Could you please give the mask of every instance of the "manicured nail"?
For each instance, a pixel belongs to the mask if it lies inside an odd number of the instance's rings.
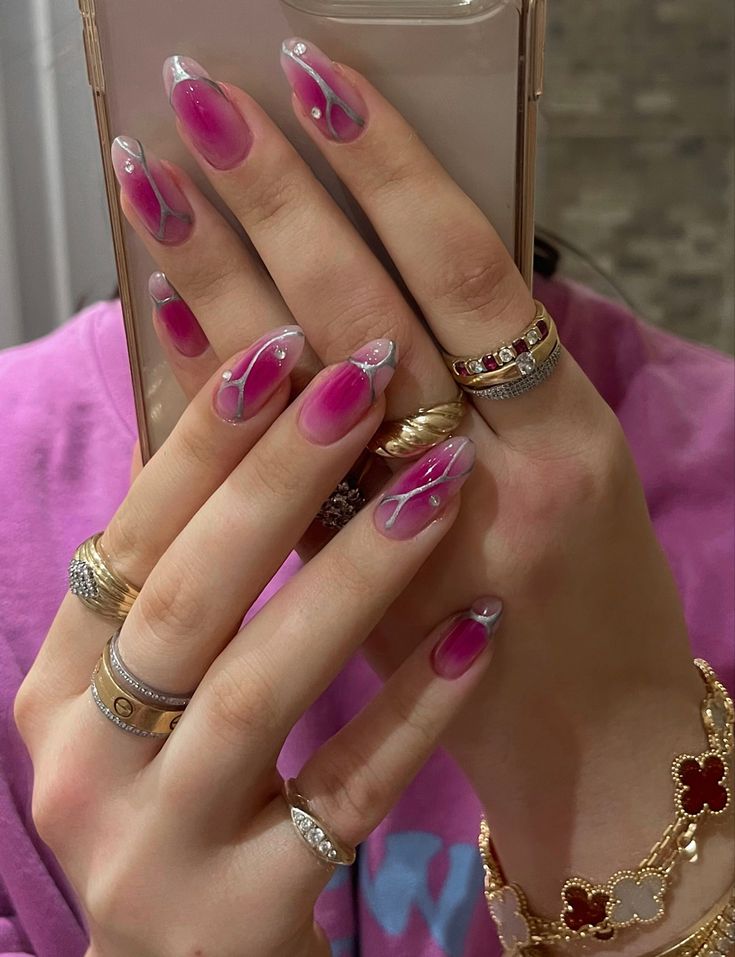
[[[281,64],[287,79],[302,107],[322,133],[330,139],[340,142],[350,142],[359,136],[366,124],[367,111],[364,101],[358,92],[335,68],[335,64],[316,46],[299,38],[292,38],[283,42],[281,49]]]
[[[184,194],[169,173],[152,154],[146,154],[140,141],[126,136],[118,136],[113,143],[111,153],[113,166],[123,194],[129,199],[136,212],[152,235],[161,243],[172,244],[181,242],[187,238],[191,230],[193,219],[193,212]]]
[[[229,170],[240,164],[248,154],[253,141],[252,132],[239,111],[229,99],[224,91],[198,62],[188,57],[176,55],[165,60],[163,71],[163,80],[170,104],[195,147],[212,166],[220,170]]]
[[[260,338],[256,343],[238,357],[222,375],[222,381],[215,392],[214,403],[217,413],[227,421],[238,422],[251,418],[267,401],[294,368],[303,351],[305,343],[304,333],[297,325],[291,325],[278,328]]]
[[[310,441],[320,445],[328,445],[345,436],[358,423],[378,397],[384,392],[395,370],[398,352],[396,343],[388,339],[379,339],[368,343],[343,363],[325,371],[311,387],[303,402],[299,416],[299,425],[302,432]]]
[[[457,615],[432,650],[431,661],[434,670],[438,676],[448,679],[455,679],[466,673],[487,647],[490,639],[496,631],[503,612],[502,602],[496,597],[479,598],[469,610]]]
[[[154,272],[150,277],[148,285],[149,294],[155,307],[157,316],[174,346],[185,357],[195,357],[201,355],[209,346],[208,339],[191,310],[162,272]]]
[[[378,528],[387,537],[401,540],[411,538],[427,527],[458,492],[473,468],[475,457],[474,443],[466,437],[456,437],[448,440],[428,452],[417,462],[404,471],[387,490],[380,500],[375,513],[375,521]]]

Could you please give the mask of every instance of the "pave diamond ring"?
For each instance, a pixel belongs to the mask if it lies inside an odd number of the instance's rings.
[[[561,344],[557,341],[556,345],[545,361],[536,366],[528,373],[513,382],[499,384],[488,388],[472,390],[473,397],[495,400],[514,398],[531,390],[547,379],[552,373],[558,363],[561,353]]]
[[[121,576],[115,572],[100,546],[101,533],[97,533],[85,541],[76,549],[68,568],[69,591],[76,596],[90,609],[113,621],[124,622],[139,592],[137,588]]]
[[[312,812],[308,800],[299,793],[295,779],[288,779],[284,784],[284,797],[289,809],[291,820],[297,833],[313,854],[322,862],[331,866],[350,866],[355,862],[356,850],[341,843]]]
[[[366,499],[359,487],[349,477],[340,482],[340,483],[321,507],[317,515],[317,519],[326,529],[340,530],[361,510],[366,503]]]

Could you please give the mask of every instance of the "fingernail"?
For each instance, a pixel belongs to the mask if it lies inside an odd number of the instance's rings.
[[[156,309],[156,314],[172,343],[178,352],[187,357],[195,357],[201,355],[209,346],[208,339],[191,310],[162,272],[154,272],[150,277],[148,285],[149,294]]]
[[[305,112],[310,115],[315,124],[327,138],[340,142],[350,142],[359,136],[366,124],[367,111],[364,101],[358,92],[335,68],[335,64],[316,46],[299,38],[292,38],[283,42],[281,49],[281,65],[288,81]]]
[[[476,600],[470,609],[456,617],[434,647],[431,656],[432,667],[438,676],[447,679],[455,679],[466,673],[487,647],[490,639],[496,631],[503,612],[502,602],[498,598],[488,597]]]
[[[223,418],[232,422],[243,421],[250,418],[263,406],[294,368],[303,351],[305,343],[304,333],[297,325],[291,325],[276,329],[260,338],[256,343],[238,357],[222,375],[222,380],[215,393],[214,403],[217,413]]]
[[[448,440],[428,452],[418,461],[401,474],[382,496],[375,513],[376,526],[387,537],[401,540],[413,537],[430,524],[458,492],[473,468],[475,457],[474,443],[466,437],[456,437]]]
[[[224,91],[198,62],[188,57],[176,55],[165,60],[163,71],[163,80],[170,104],[197,150],[215,169],[228,170],[240,164],[245,159],[252,145],[253,137],[249,126]]]
[[[379,339],[368,343],[343,363],[325,371],[313,385],[305,397],[299,416],[299,427],[308,440],[320,445],[328,445],[345,436],[361,419],[375,401],[385,390],[395,370],[398,352],[396,343],[388,339]]]
[[[193,212],[184,194],[169,173],[153,155],[146,153],[140,141],[126,136],[117,136],[113,143],[111,153],[114,170],[122,192],[126,196],[149,231],[158,241],[168,244],[180,243],[188,237],[193,223]]]

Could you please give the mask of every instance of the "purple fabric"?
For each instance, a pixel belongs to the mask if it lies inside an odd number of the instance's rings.
[[[13,696],[33,660],[65,590],[65,565],[77,544],[106,523],[126,492],[134,423],[119,304],[111,301],[86,310],[51,337],[0,354],[0,390],[3,412],[3,451],[0,468],[0,956],[23,954],[39,957],[82,957],[86,947],[85,929],[73,895],[53,857],[36,835],[30,817],[31,768],[12,721]],[[637,323],[627,312],[577,287],[541,282],[537,291],[559,323],[566,343],[621,419],[640,469],[657,532],[672,564],[684,598],[695,652],[707,656],[732,689],[735,670],[733,651],[733,462],[733,363],[728,358]],[[318,914],[332,941],[334,957],[358,954],[385,957],[491,957],[500,951],[484,906],[475,840],[480,807],[448,755],[438,751],[362,850],[353,873],[340,872],[321,898]],[[297,772],[305,756],[354,714],[376,689],[377,681],[361,659],[355,659],[294,729],[280,762],[285,772]],[[297,563],[293,558],[278,579],[292,573]]]

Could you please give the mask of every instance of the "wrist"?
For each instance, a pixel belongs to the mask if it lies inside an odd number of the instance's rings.
[[[700,714],[705,687],[690,662],[685,676],[664,686],[637,679],[613,710],[597,705],[581,723],[564,704],[546,700],[535,726],[528,720],[511,721],[502,749],[481,763],[464,764],[486,809],[496,850],[507,880],[518,885],[525,891],[531,913],[546,919],[558,918],[562,907],[562,886],[567,878],[582,876],[594,884],[604,884],[618,871],[637,868],[674,819],[672,760],[679,753],[699,754],[708,748]],[[732,881],[734,849],[731,818],[706,815],[697,831],[698,862],[679,862],[665,901],[665,915],[641,933],[624,934],[604,947],[609,956],[641,953],[642,948],[663,946],[681,937],[720,897]]]

